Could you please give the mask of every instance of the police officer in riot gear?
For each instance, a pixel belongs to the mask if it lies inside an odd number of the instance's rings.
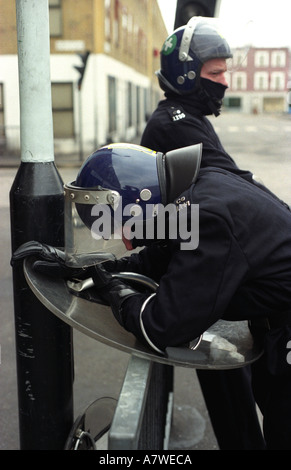
[[[166,39],[161,51],[161,67],[157,74],[161,88],[165,93],[166,99],[160,101],[157,108],[151,116],[143,133],[140,145],[163,152],[203,142],[203,154],[201,167],[214,166],[236,172],[251,180],[253,175],[249,172],[244,172],[238,168],[234,161],[224,149],[207,116],[212,114],[219,116],[223,97],[228,86],[225,75],[227,68],[227,60],[233,56],[228,44],[218,31],[212,18],[199,18],[193,17],[187,25],[179,28]]]
[[[217,19],[194,17],[186,25],[175,30],[164,42],[160,56],[160,69],[157,73],[160,86],[165,93],[165,99],[159,102],[158,106],[148,121],[141,139],[141,145],[166,153],[171,150],[194,144],[203,143],[202,168],[210,166],[222,168],[237,174],[248,181],[254,182],[252,173],[238,168],[232,157],[227,153],[207,116],[212,115],[219,116],[224,95],[228,85],[225,74],[227,70],[227,60],[233,57],[229,44],[217,28]],[[245,369],[233,371],[206,371],[198,370],[197,373],[220,449],[242,449],[263,448],[264,446],[251,389],[249,371]],[[237,397],[229,392],[239,384],[241,391]],[[252,435],[247,431],[253,429]],[[217,401],[221,403],[217,408]],[[223,413],[224,420],[220,419]]]
[[[264,356],[253,365],[254,394],[264,416],[264,432],[268,450],[291,450],[291,365],[287,355],[291,337],[291,214],[289,208],[275,196],[229,171],[212,167],[202,168],[198,174],[200,159],[195,147],[170,152],[165,155],[141,148],[116,144],[97,150],[82,167],[74,185],[85,195],[94,188],[102,197],[102,192],[115,192],[115,206],[108,197],[109,214],[114,218],[115,211],[122,215],[118,221],[123,227],[123,239],[127,248],[148,245],[138,253],[103,264],[79,269],[68,267],[60,250],[31,242],[19,248],[13,255],[13,262],[31,254],[36,255],[35,269],[69,278],[90,275],[94,279],[96,292],[110,304],[116,320],[141,341],[162,354],[166,347],[184,344],[201,334],[220,318],[227,320],[253,320],[267,317],[270,325],[264,341]],[[182,249],[181,243],[186,241],[178,229],[176,237],[170,238],[166,229],[164,239],[147,238],[147,226],[155,223],[159,214],[151,209],[160,203],[164,205],[172,202],[176,209],[176,214],[185,210],[191,228],[191,206],[199,203],[199,246]],[[142,293],[110,274],[114,271],[134,271],[153,278],[160,284],[155,294]],[[133,184],[131,172],[141,157],[145,160],[144,171],[137,175],[137,185]],[[92,212],[79,212],[87,228],[95,222]],[[245,400],[241,384],[233,382],[233,389],[228,392]],[[185,163],[180,167],[183,178],[175,176],[179,158]],[[128,226],[129,214],[136,214],[139,206],[139,216],[133,215],[135,223]],[[101,197],[93,202],[102,205],[106,199]],[[242,411],[248,412],[246,400]],[[219,394],[216,407],[221,408]],[[248,433],[253,434],[255,429],[249,428]],[[97,241],[96,246],[98,250],[102,247]],[[115,243],[123,243],[119,237]]]
[[[36,257],[35,269],[69,278],[91,275],[94,280],[95,290],[111,307],[116,320],[142,342],[162,354],[166,347],[184,344],[198,336],[219,319],[232,320],[253,320],[268,317],[270,328],[264,338],[264,355],[253,366],[254,393],[264,417],[264,433],[268,450],[291,450],[291,365],[287,355],[291,337],[291,214],[289,208],[271,193],[224,169],[209,167],[199,170],[200,156],[197,146],[177,150],[163,155],[138,146],[114,144],[97,150],[83,165],[74,184],[84,197],[93,189],[98,193],[91,204],[109,207],[110,220],[118,213],[117,223],[110,226],[115,228],[119,223],[123,228],[123,241],[118,237],[115,243],[125,243],[127,248],[147,245],[140,252],[115,261],[80,269],[68,267],[60,250],[31,242],[20,247],[13,255],[13,262],[33,253]],[[183,211],[192,232],[191,206],[199,204],[199,244],[186,250],[184,234],[178,230],[176,237],[169,237],[169,230],[165,230],[164,239],[147,238],[148,228],[157,223],[159,212],[153,209],[160,204],[165,205],[171,203],[176,207],[176,214]],[[160,284],[155,294],[143,293],[111,275],[114,270],[141,273],[154,279]],[[97,220],[92,211],[79,212],[87,229]],[[239,382],[234,382],[229,394],[245,399]],[[131,169],[139,166],[141,158],[145,160],[142,175],[138,172],[136,186]],[[96,250],[107,249],[96,239]],[[179,161],[183,161],[178,177],[176,170]],[[100,241],[104,231],[100,224]],[[247,433],[254,434],[254,429],[248,428]],[[164,221],[169,226],[173,218]],[[247,413],[247,401],[242,410]],[[218,398],[217,408],[223,407]],[[128,224],[132,216],[134,223]],[[114,193],[115,203],[111,197]]]

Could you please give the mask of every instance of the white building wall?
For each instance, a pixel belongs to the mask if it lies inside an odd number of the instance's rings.
[[[12,148],[20,148],[20,135],[19,131],[20,121],[19,89],[18,63],[17,56],[13,55],[2,55],[0,58],[0,82],[3,83],[3,97],[5,113],[4,116],[4,122],[6,133],[7,145]]]
[[[150,80],[145,76],[137,72],[124,64],[119,62],[108,56],[100,54],[95,57],[95,68],[91,69],[91,80],[97,84],[95,92],[97,99],[96,105],[98,120],[98,142],[105,143],[108,136],[109,121],[108,123],[108,76],[115,77],[117,82],[117,134],[113,136],[115,141],[122,138],[127,140],[132,139],[135,135],[137,130],[134,124],[131,128],[127,128],[128,117],[127,115],[129,111],[127,107],[127,84],[129,81],[134,85],[143,88],[150,88]],[[141,115],[144,116],[144,104],[142,96],[140,101],[141,111]],[[133,109],[136,110],[136,94],[133,92]],[[136,114],[135,119],[136,122]]]
[[[131,128],[127,128],[128,117],[127,86],[129,81],[135,86],[150,89],[150,79],[112,58],[102,54],[98,55],[90,54],[80,93],[77,87],[79,73],[73,66],[82,64],[77,54],[56,54],[50,56],[51,68],[51,82],[56,83],[73,83],[74,107],[75,138],[69,139],[55,139],[55,147],[57,152],[78,152],[79,144],[79,133],[82,132],[83,149],[85,153],[89,154],[97,147],[105,144],[108,138],[109,121],[108,116],[108,76],[116,77],[117,89],[117,131],[112,137],[115,141],[122,140],[128,141],[135,137],[137,130],[135,124],[136,118]],[[19,131],[20,121],[19,98],[18,67],[18,60],[16,55],[2,55],[0,59],[0,81],[4,86],[4,104],[5,122],[7,141],[15,142],[19,147]],[[145,115],[143,94],[141,94],[140,106],[141,110],[141,116]],[[133,93],[133,108],[136,113],[136,93]],[[145,123],[143,119],[140,131]],[[80,119],[80,107],[81,109],[81,122]]]
[[[135,136],[136,132],[135,125],[130,129],[126,128],[128,108],[127,107],[127,82],[131,81],[134,85],[148,88],[150,83],[148,78],[125,65],[105,55],[101,54],[96,55],[90,54],[87,64],[82,86],[81,93],[77,88],[77,82],[80,74],[74,69],[74,65],[79,65],[79,59],[77,55],[64,56],[56,55],[51,57],[51,78],[53,82],[61,82],[72,81],[76,84],[74,87],[74,104],[75,126],[77,141],[79,136],[80,114],[80,106],[82,111],[81,125],[81,129],[83,141],[84,151],[90,153],[97,147],[106,143],[109,136],[108,97],[108,76],[116,77],[117,93],[117,130],[115,134],[110,137],[114,140],[130,140]],[[61,145],[66,145],[68,149],[77,143],[72,141]],[[136,109],[136,104],[134,101],[134,109]],[[144,104],[141,99],[141,106]],[[78,102],[81,97],[81,103]]]

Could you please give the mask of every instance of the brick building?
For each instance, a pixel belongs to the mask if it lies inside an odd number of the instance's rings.
[[[228,77],[229,82],[229,86],[224,103],[226,108],[232,110],[239,110],[245,112],[259,113],[266,112],[285,112],[288,110],[287,95],[287,88],[290,70],[290,52],[288,48],[251,48],[247,51],[240,49],[234,50],[233,69]]]
[[[159,68],[159,51],[167,33],[157,0],[83,0],[79,2],[72,0],[49,0],[52,98],[55,145],[55,153],[76,152],[81,141],[85,154],[109,141],[128,141],[143,129],[147,116],[155,106],[161,94],[154,72]],[[8,148],[19,147],[19,120],[17,40],[15,1],[0,0],[0,120],[1,142]],[[78,54],[90,51],[81,90],[77,86],[80,75],[74,66],[80,66],[82,62]]]

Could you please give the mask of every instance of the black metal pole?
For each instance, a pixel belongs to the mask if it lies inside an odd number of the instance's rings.
[[[63,217],[64,209],[63,184],[54,163],[50,77],[49,68],[49,29],[48,0],[16,0],[20,97],[21,163],[10,192],[11,238],[12,252],[26,241],[35,240],[55,246],[64,246],[64,226]],[[16,346],[19,415],[20,450],[58,450],[63,448],[73,422],[73,372],[72,333],[70,328],[57,318],[40,303],[28,287],[24,277],[22,266],[13,266],[13,279]]]

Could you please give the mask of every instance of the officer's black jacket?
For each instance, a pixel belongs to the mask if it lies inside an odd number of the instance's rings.
[[[180,239],[170,240],[163,246],[154,244],[131,256],[127,262],[126,270],[142,273],[155,279],[160,283],[156,294],[148,303],[142,315],[142,320],[146,333],[155,346],[162,350],[168,346],[184,344],[201,334],[212,324],[221,318],[234,320],[251,319],[257,316],[273,318],[291,310],[291,211],[274,196],[230,172],[215,168],[206,168],[201,170],[197,182],[182,195],[192,204],[199,204],[199,247],[194,250],[181,250]],[[141,294],[129,298],[124,302],[122,311],[125,327],[141,340],[145,341],[140,322],[140,312],[147,295]]]
[[[250,172],[239,169],[233,159],[224,149],[211,123],[205,114],[210,114],[208,108],[203,105],[198,98],[194,95],[184,97],[172,94],[166,99],[159,102],[158,106],[150,118],[144,131],[141,140],[141,145],[160,152],[165,153],[172,150],[200,143],[203,143],[201,168],[210,166],[222,168],[240,175],[245,178],[251,180],[253,175]]]

